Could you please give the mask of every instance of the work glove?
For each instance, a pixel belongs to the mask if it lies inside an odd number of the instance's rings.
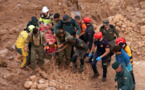
[[[101,59],[101,57],[100,56],[95,59],[98,61],[102,60]]]
[[[89,53],[88,57],[91,58],[91,53]]]

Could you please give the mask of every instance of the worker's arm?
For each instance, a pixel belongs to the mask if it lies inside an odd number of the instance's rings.
[[[59,21],[54,27],[53,33],[56,34],[56,32],[57,28],[61,26],[61,21]]]
[[[83,32],[79,35],[82,36],[86,33],[84,32]]]
[[[31,33],[29,33],[27,38],[25,42],[25,45],[24,50],[27,51],[28,51],[28,46],[31,36],[32,38]]]
[[[117,37],[119,37],[119,33],[116,29],[115,26],[113,30]]]
[[[40,16],[39,21],[39,23],[42,24],[43,22],[43,20]]]
[[[79,25],[78,25],[76,21],[75,22],[75,27],[76,27],[78,31],[77,35],[80,35],[81,29]]]
[[[91,40],[94,39],[92,37],[94,36],[92,36],[94,33],[94,31],[90,30],[88,30],[87,36],[88,38],[87,45],[89,45]]]
[[[64,47],[57,51],[58,52],[62,51],[63,50],[69,46],[69,43],[64,46]]]
[[[94,43],[90,52],[91,54],[93,52],[96,46]]]
[[[102,55],[100,57],[102,58],[106,56],[110,53],[110,49],[108,48],[105,49],[106,52]]]

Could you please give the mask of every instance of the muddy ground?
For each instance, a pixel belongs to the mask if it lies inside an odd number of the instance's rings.
[[[71,16],[71,12],[74,11],[79,10],[81,13],[82,17],[89,16],[92,18],[92,22],[95,27],[96,31],[99,29],[102,23],[102,20],[106,18],[111,16],[115,16],[116,14],[120,14],[124,16],[127,20],[135,24],[136,26],[136,31],[125,33],[120,30],[120,36],[125,37],[126,39],[130,44],[134,52],[133,51],[134,60],[134,64],[133,68],[135,76],[136,82],[136,90],[144,90],[145,88],[144,76],[145,72],[144,70],[145,68],[145,56],[144,52],[145,52],[144,46],[145,36],[144,31],[141,31],[140,27],[145,25],[145,1],[143,0],[0,0],[0,17],[1,15],[0,22],[0,53],[1,55],[8,64],[8,68],[0,68],[0,90],[25,90],[24,85],[25,81],[31,76],[32,71],[26,71],[22,70],[19,68],[20,64],[21,63],[15,60],[17,53],[14,49],[14,45],[20,31],[24,29],[31,18],[32,16],[36,16],[38,19],[41,12],[42,7],[44,6],[48,6],[50,10],[53,14],[57,12],[61,14],[61,18],[64,14],[67,14]],[[52,65],[52,61],[49,61],[48,73],[49,77],[49,81],[55,80],[58,84],[57,83],[56,89],[61,90],[116,90],[114,86],[114,79],[115,73],[111,66],[108,67],[107,77],[107,81],[105,82],[101,81],[102,77],[102,73],[101,62],[98,63],[98,68],[101,75],[98,79],[91,80],[90,78],[93,74],[90,64],[85,63],[85,71],[81,74],[78,73],[74,74],[72,72],[72,66],[66,69],[65,66],[57,67],[57,65]],[[111,63],[113,63],[115,59],[113,59]],[[55,67],[55,73],[53,67]],[[54,78],[54,74],[56,77],[58,78]]]

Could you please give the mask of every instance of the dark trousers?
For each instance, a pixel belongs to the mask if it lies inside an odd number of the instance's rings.
[[[102,55],[102,54],[97,51],[96,52],[93,57],[91,64],[92,68],[94,72],[94,73],[98,73],[98,71],[96,65],[97,61],[96,58]],[[103,72],[103,78],[106,78],[107,68],[106,63],[108,56],[106,56],[102,58],[102,62]]]
[[[134,76],[133,71],[130,71],[133,81],[134,85],[135,84],[135,80]]]

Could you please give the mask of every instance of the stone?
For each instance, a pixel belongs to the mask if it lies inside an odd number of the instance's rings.
[[[143,26],[141,26],[140,29],[140,33],[141,35],[145,35],[145,25]]]
[[[45,90],[46,87],[48,87],[44,84],[38,84],[37,87],[38,89],[42,89]]]
[[[56,90],[56,88],[54,87],[48,87],[44,90]]]
[[[145,9],[145,1],[141,1],[140,4],[141,8],[144,9]]]
[[[40,74],[44,79],[48,79],[48,75],[44,72],[40,72]]]
[[[115,28],[119,31],[122,30],[118,27]]]
[[[117,14],[117,16],[116,14],[113,20],[114,23],[116,23],[121,20],[122,20],[123,22],[124,18],[121,14]]]
[[[47,84],[51,87],[56,87],[56,85],[57,85],[55,81],[51,81]]]
[[[33,82],[31,81],[26,81],[24,85],[25,88],[28,89],[33,85]]]
[[[122,28],[126,28],[126,25],[122,25]]]
[[[2,49],[4,50],[0,50],[0,55],[5,54],[8,52],[8,49]]]
[[[34,76],[30,76],[30,78],[32,81],[36,80],[37,76],[36,78],[36,75],[32,75]]]
[[[37,82],[34,82],[32,86],[31,85],[31,89],[37,89]]]
[[[45,83],[45,79],[39,79],[39,81],[37,81],[41,84],[44,84]]]

